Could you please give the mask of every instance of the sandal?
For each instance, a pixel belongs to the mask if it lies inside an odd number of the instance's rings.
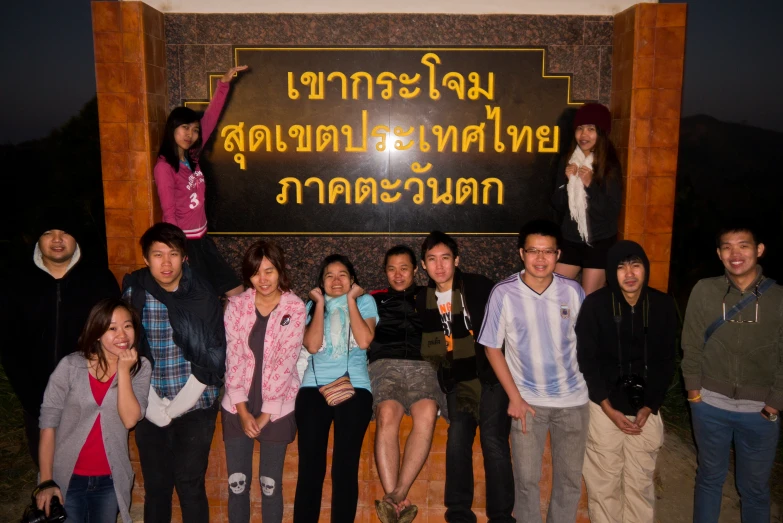
[[[398,521],[395,506],[389,502],[385,500],[375,500],[376,513],[379,519],[383,523],[397,523]]]
[[[398,523],[411,523],[415,518],[418,512],[418,507],[415,505],[409,505],[402,510],[399,515],[398,520],[397,518]]]

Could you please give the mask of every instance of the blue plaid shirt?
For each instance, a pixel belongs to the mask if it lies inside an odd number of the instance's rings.
[[[184,357],[181,348],[176,345],[173,339],[173,330],[170,323],[166,306],[145,291],[146,295],[146,300],[142,315],[142,323],[146,333],[154,363],[151,381],[151,385],[159,397],[173,400],[186,383],[191,374],[191,364]],[[205,390],[194,407],[187,412],[212,406],[219,395],[219,386],[207,386]],[[131,289],[127,288],[123,296],[126,300],[130,302]]]

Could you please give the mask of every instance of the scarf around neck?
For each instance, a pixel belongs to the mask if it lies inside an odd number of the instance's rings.
[[[423,359],[438,369],[439,376],[446,382],[453,382],[459,411],[470,413],[477,421],[479,417],[479,409],[481,386],[477,374],[475,343],[469,313],[463,306],[465,302],[464,290],[458,272],[456,272],[451,293],[451,320],[448,326],[450,336],[446,336],[437,302],[436,289],[433,285],[426,289],[425,309],[422,313],[422,339],[421,352]],[[452,351],[448,350],[450,341]]]
[[[333,298],[325,295],[324,339],[326,348],[327,356],[333,359],[338,359],[342,357],[347,356],[349,348],[352,342],[352,337],[350,327],[350,318],[348,308],[347,294]]]
[[[579,234],[583,241],[589,245],[589,236],[587,220],[587,196],[585,188],[581,178],[577,176],[571,176],[567,185],[568,201],[571,218],[577,223]],[[593,157],[591,152],[587,157],[578,145],[574,151],[568,163],[569,164],[574,164],[579,168],[584,166],[592,169]]]

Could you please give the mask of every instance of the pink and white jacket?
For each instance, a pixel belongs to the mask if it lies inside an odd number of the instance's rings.
[[[273,422],[281,417],[293,412],[300,381],[296,366],[303,340],[306,314],[304,303],[292,292],[284,292],[281,297],[278,306],[271,312],[264,338],[264,352],[262,374],[262,412],[269,413]],[[255,366],[255,359],[247,341],[256,320],[255,289],[251,287],[239,295],[230,298],[224,316],[227,344],[225,383],[225,393],[221,403],[223,408],[232,413],[236,413],[236,404],[247,401]]]
[[[192,170],[181,164],[176,172],[161,155],[158,159],[154,168],[154,177],[161,206],[162,221],[173,224],[182,229],[188,239],[199,239],[207,233],[207,221],[204,204],[205,196],[205,183],[203,174],[197,160]],[[212,100],[200,121],[200,130],[202,138],[202,151],[216,127],[228,94],[230,84],[218,81]],[[196,155],[202,154],[200,149]]]

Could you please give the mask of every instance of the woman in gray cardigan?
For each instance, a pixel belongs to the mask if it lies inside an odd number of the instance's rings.
[[[79,340],[79,351],[64,358],[50,377],[44,396],[39,423],[41,434],[39,449],[41,483],[36,497],[38,506],[48,514],[52,497],[56,496],[62,501],[70,522],[115,521],[119,511],[125,523],[132,523],[129,510],[133,477],[128,451],[128,430],[144,417],[151,377],[151,365],[147,359],[138,356],[136,349],[137,333],[141,333],[140,317],[119,299],[104,299],[92,309]]]

